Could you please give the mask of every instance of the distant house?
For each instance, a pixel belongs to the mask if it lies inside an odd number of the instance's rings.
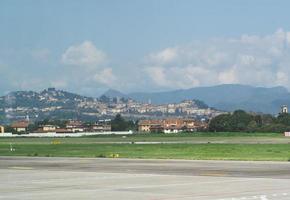
[[[97,132],[107,132],[111,131],[111,120],[101,120],[97,121],[93,126],[92,124],[92,130],[90,131]]]
[[[66,130],[74,133],[79,132],[84,132],[85,128],[82,122],[81,121],[71,120],[72,121],[68,121],[66,125]]]
[[[55,132],[56,132],[56,130],[58,127],[54,125],[43,125],[41,126],[40,126],[36,132],[42,133]]]
[[[190,132],[208,128],[207,127],[207,123],[202,122],[192,119],[178,119],[171,118],[167,119],[149,120],[141,120],[138,125],[138,130],[141,132],[158,132],[171,133],[186,132]]]
[[[0,133],[4,133],[5,131],[4,126],[1,126],[0,124]]]
[[[15,131],[20,133],[21,132],[27,132],[29,124],[30,123],[26,120],[21,120],[23,121],[18,121],[13,123],[11,126]]]
[[[160,132],[160,130],[163,131],[162,120],[140,120],[138,124],[138,130],[141,132]]]

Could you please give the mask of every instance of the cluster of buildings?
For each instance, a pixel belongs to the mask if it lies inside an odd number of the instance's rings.
[[[125,102],[116,101],[118,102],[108,104],[108,106],[104,106],[100,109],[102,114],[109,115],[114,115],[118,113],[125,114],[130,114],[154,116],[206,116],[207,118],[211,118],[221,114],[221,112],[211,108],[202,108],[193,100],[186,100],[179,103],[162,104],[156,105],[158,104],[145,103],[137,102],[130,99]]]
[[[12,123],[10,127],[12,128],[14,133],[49,133],[80,133],[84,132],[87,133],[91,132],[95,133],[100,132],[111,132],[111,120],[107,119],[108,120],[100,120],[94,123],[85,124],[80,121],[72,120],[68,121],[61,127],[51,123],[51,124],[47,123],[42,125],[36,126],[31,124],[27,120],[23,120]],[[163,133],[192,132],[197,131],[204,130],[208,128],[208,123],[205,121],[200,121],[192,119],[176,118],[167,118],[165,119],[160,119],[140,120],[138,123],[138,131],[144,133],[154,132]],[[0,132],[4,134],[4,127],[0,125]],[[33,131],[31,127],[29,129],[30,124],[33,127],[34,126]]]
[[[84,97],[51,88],[40,93],[32,92],[16,92],[0,98],[0,104],[2,101],[3,105],[0,109],[0,115],[3,115],[6,120],[5,123],[25,118],[27,116],[34,121],[39,121],[48,117],[57,115],[62,116],[67,115],[67,113],[76,113],[84,119],[102,118],[104,116],[109,118],[117,114],[121,114],[126,117],[137,119],[152,118],[182,117],[197,118],[203,118],[210,119],[224,112],[204,106],[200,106],[198,101],[192,100],[186,100],[178,103],[160,104],[152,104],[149,99],[147,103],[142,102],[138,102],[132,99],[126,99],[117,97],[113,98],[105,97],[105,100],[94,98]],[[72,118],[75,116],[68,116],[67,119]],[[31,102],[29,103],[18,103],[20,102]]]
[[[168,118],[170,119],[165,119],[147,120],[143,120],[139,121],[138,126],[139,133],[140,132],[157,132],[170,133],[187,132],[191,132],[200,130],[204,130],[208,128],[208,123],[204,121],[199,121],[192,119],[191,119],[190,119]]]
[[[75,120],[68,120],[64,127],[61,127],[57,125],[53,124],[48,124],[40,125],[34,130],[31,132],[38,133],[70,133],[91,132],[107,132],[111,131],[111,122],[108,118],[108,120],[100,120],[94,123],[90,124],[84,124],[83,122]],[[11,124],[11,128],[17,133],[26,133],[29,131],[29,127],[30,123],[28,120],[20,120],[22,121],[18,121]],[[4,126],[3,128],[3,133],[4,131]]]

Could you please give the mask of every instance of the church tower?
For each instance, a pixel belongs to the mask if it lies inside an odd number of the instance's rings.
[[[282,105],[284,106],[281,106],[281,113],[283,114],[288,113],[288,107],[286,105]]]

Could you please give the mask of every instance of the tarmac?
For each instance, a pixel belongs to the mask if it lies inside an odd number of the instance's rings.
[[[286,162],[218,161],[163,160],[121,159],[79,158],[55,158],[47,157],[43,158],[35,157],[0,157],[0,199],[11,200],[19,199],[24,200],[54,199],[59,200],[75,199],[102,200],[192,200],[290,200],[290,163]]]

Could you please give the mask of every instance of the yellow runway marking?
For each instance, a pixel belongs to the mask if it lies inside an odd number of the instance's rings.
[[[9,167],[9,169],[13,169],[24,170],[31,170],[34,168],[30,167],[19,167],[21,166],[17,167],[19,166],[15,166],[13,167]]]

